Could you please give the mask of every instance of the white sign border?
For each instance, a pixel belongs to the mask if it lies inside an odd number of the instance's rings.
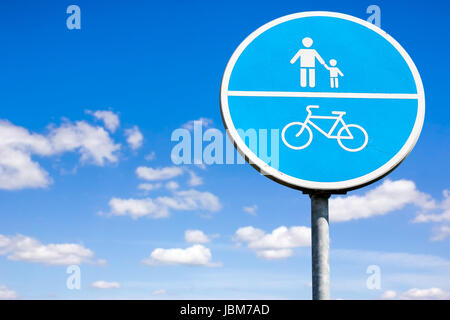
[[[419,138],[423,125],[425,113],[425,98],[423,86],[419,73],[414,63],[408,54],[399,43],[383,30],[373,24],[361,19],[346,14],[324,11],[310,11],[297,13],[284,16],[271,21],[262,26],[249,35],[238,47],[234,52],[227,64],[222,80],[220,94],[221,113],[224,124],[228,134],[237,149],[246,160],[263,174],[279,183],[283,184],[296,189],[305,190],[342,191],[354,189],[371,183],[381,178],[390,172],[402,162],[412,150]],[[231,74],[238,59],[247,46],[260,35],[267,30],[281,23],[295,19],[316,16],[322,16],[339,18],[354,22],[364,26],[372,30],[380,35],[395,47],[405,60],[414,78],[417,90],[418,102],[418,110],[415,123],[412,131],[408,139],[402,148],[395,156],[382,166],[368,174],[357,178],[338,182],[322,182],[303,180],[283,173],[268,165],[260,159],[247,147],[245,143],[240,137],[234,125],[230,115],[228,103],[228,87]]]

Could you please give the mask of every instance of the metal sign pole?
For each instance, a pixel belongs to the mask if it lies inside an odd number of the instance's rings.
[[[329,232],[328,209],[328,200],[331,194],[318,193],[310,194],[311,202],[311,224],[312,242],[311,246],[312,250],[312,290],[313,300],[330,300],[330,275],[329,252]]]

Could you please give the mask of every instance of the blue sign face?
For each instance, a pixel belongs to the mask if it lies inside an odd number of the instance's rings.
[[[255,166],[266,175],[279,182],[295,188],[311,190],[347,190],[373,182],[395,168],[410,152],[418,139],[423,123],[425,110],[423,86],[418,71],[408,54],[393,38],[377,27],[367,22],[351,16],[329,12],[305,12],[282,17],[266,24],[247,37],[234,53],[226,68],[221,89],[221,104],[223,120],[230,137],[240,152]],[[273,135],[255,143],[250,141],[252,130]],[[271,161],[260,153],[272,149]]]

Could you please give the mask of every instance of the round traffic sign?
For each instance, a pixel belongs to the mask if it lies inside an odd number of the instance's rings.
[[[234,52],[227,65],[221,85],[221,107],[222,117],[229,136],[242,155],[255,167],[264,174],[278,182],[298,189],[336,191],[353,189],[370,183],[382,177],[394,169],[409,153],[417,142],[424,121],[425,107],[424,91],[420,76],[412,60],[400,44],[380,28],[363,20],[344,14],[329,12],[304,12],[281,17],[262,26],[247,37]],[[251,141],[252,135],[248,134],[251,130],[257,133],[258,142]],[[267,150],[272,150],[272,154],[267,158]]]

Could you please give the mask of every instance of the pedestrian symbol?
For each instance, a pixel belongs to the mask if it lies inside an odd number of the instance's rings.
[[[308,82],[310,87],[315,87],[315,64],[316,58],[330,73],[330,84],[331,88],[338,88],[338,76],[344,77],[342,73],[337,66],[336,68],[337,62],[335,59],[331,59],[329,63],[330,63],[331,67],[327,65],[317,51],[311,48],[313,44],[313,40],[309,37],[305,37],[302,41],[303,46],[308,49],[300,49],[296,54],[291,60],[290,63],[293,64],[300,58],[300,83],[301,87],[306,87]]]

